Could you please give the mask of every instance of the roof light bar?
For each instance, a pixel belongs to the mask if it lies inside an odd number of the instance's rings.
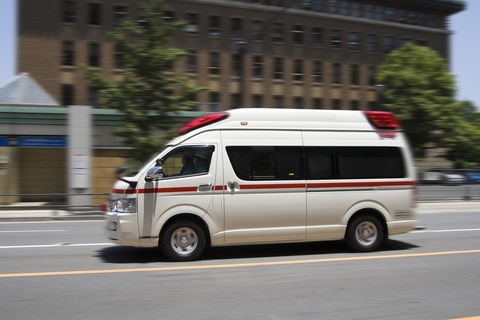
[[[392,130],[396,130],[400,127],[400,123],[399,122],[396,118],[393,113],[385,111],[365,111],[365,114],[370,123],[378,129]]]
[[[178,131],[179,135],[183,135],[196,129],[206,126],[224,119],[228,117],[228,113],[224,112],[220,112],[218,113],[213,113],[204,115],[194,119],[190,121],[183,126]]]

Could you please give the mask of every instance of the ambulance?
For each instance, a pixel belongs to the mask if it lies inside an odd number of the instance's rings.
[[[166,145],[162,151],[133,175],[120,177],[113,188],[106,215],[107,237],[117,244],[141,247],[159,247],[168,259],[176,261],[187,261],[199,258],[210,247],[344,240],[352,250],[360,252],[376,251],[388,237],[413,230],[415,226],[415,202],[416,184],[415,171],[409,146],[397,120],[393,114],[385,111],[309,110],[299,109],[252,109],[246,108],[204,115],[189,122],[180,129],[179,136]]]

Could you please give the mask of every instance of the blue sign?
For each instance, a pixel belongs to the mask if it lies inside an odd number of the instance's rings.
[[[67,138],[63,136],[22,136],[18,138],[18,146],[21,147],[44,148],[63,148],[67,147]]]
[[[0,136],[0,147],[4,147],[8,146],[8,138],[3,136]]]

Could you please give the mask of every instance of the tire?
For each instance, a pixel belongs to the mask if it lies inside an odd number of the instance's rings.
[[[203,253],[206,247],[206,239],[204,231],[197,223],[189,220],[180,220],[167,227],[161,239],[161,248],[164,253],[170,260],[177,261],[190,261],[198,259]]]
[[[371,214],[363,214],[353,219],[347,228],[346,241],[351,249],[357,252],[368,252],[377,250],[383,242],[384,236],[384,229],[382,224],[377,217]]]

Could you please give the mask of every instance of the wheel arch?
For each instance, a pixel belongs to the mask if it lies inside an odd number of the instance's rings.
[[[351,227],[352,222],[356,220],[357,217],[364,215],[371,215],[378,219],[378,220],[381,224],[383,229],[383,237],[382,241],[387,239],[389,235],[387,221],[385,216],[381,211],[376,208],[370,207],[364,207],[366,208],[361,208],[357,210],[348,218],[347,225],[344,236],[346,238],[350,227]]]
[[[170,217],[169,219],[165,221],[162,226],[159,233],[159,241],[158,245],[160,248],[160,244],[166,229],[171,225],[178,221],[183,220],[187,220],[192,221],[198,224],[200,228],[204,231],[205,238],[207,247],[211,247],[211,239],[210,230],[208,225],[206,221],[199,216],[194,214],[188,213],[182,213]]]

